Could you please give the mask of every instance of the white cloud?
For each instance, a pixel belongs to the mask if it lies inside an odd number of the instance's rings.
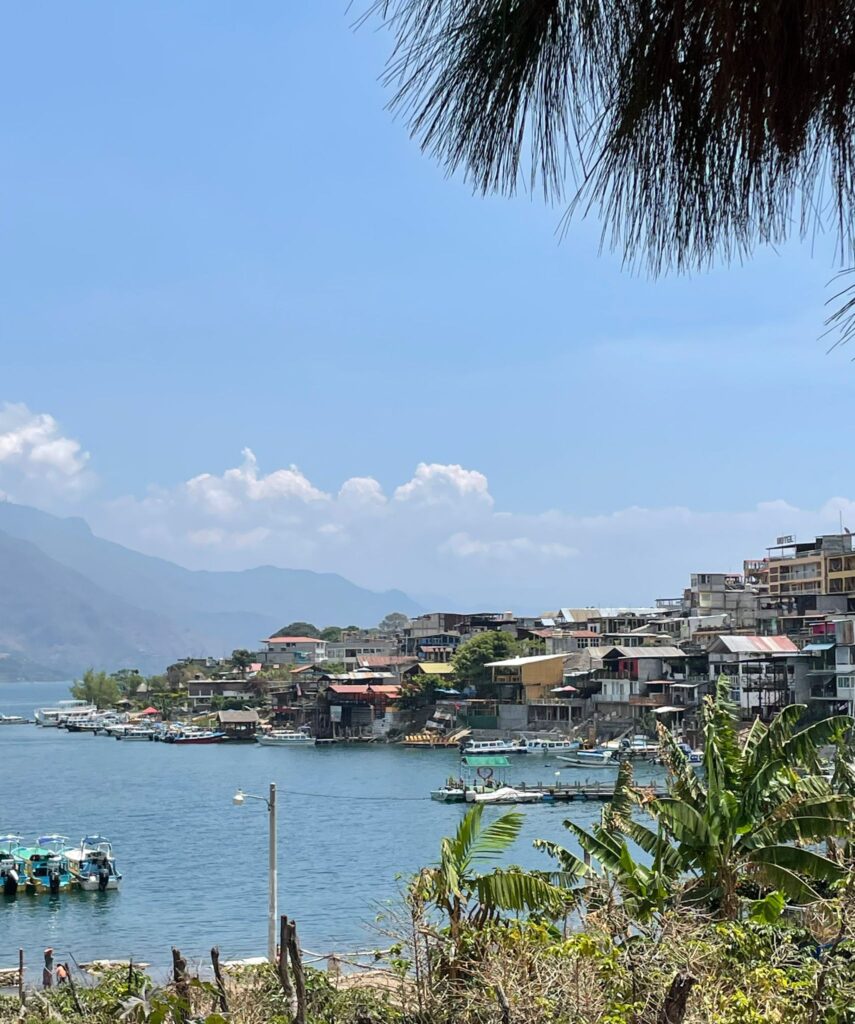
[[[845,497],[830,498],[817,509],[805,509],[773,496],[752,508],[713,513],[684,506],[643,507],[634,505],[596,515],[578,516],[555,510],[525,515],[496,508],[484,473],[453,464],[419,463],[410,479],[391,489],[391,499],[374,477],[353,477],[331,495],[318,488],[294,465],[264,473],[248,449],[241,464],[218,475],[205,472],[172,489],[157,488],[141,499],[125,498],[106,509],[96,527],[113,538],[197,568],[242,568],[265,563],[341,573],[363,585],[448,595],[453,603],[535,611],[564,604],[651,604],[657,597],[679,595],[692,571],[739,571],[744,558],[759,557],[778,534],[805,536],[838,530],[840,517],[855,529],[855,502]]]
[[[461,499],[470,499],[491,507],[494,501],[489,493],[487,477],[475,470],[469,470],[455,464],[449,465],[419,463],[412,479],[395,490],[394,497],[396,501],[422,502],[428,504],[455,502]]]
[[[47,413],[33,413],[24,403],[4,403],[0,408],[0,480],[2,496],[15,501],[39,501],[49,504],[51,498],[67,498],[77,496],[93,482],[93,475],[88,469],[89,455],[77,440],[63,435],[55,418]]]

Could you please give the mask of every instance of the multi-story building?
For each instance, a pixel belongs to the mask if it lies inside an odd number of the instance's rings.
[[[395,639],[361,631],[343,631],[340,641],[327,641],[325,660],[344,663],[349,670],[360,667],[360,659],[369,656],[383,656],[387,657],[396,655],[398,651],[398,644]]]
[[[746,578],[756,586],[758,593],[757,625],[759,633],[782,634],[808,641],[818,621],[855,610],[855,556],[851,534],[845,533],[823,535],[806,542],[797,542],[793,536],[778,537],[775,545],[768,547],[766,558],[747,560],[744,565]]]
[[[283,665],[297,665],[316,664],[326,659],[327,642],[318,638],[295,636],[274,636],[261,641],[265,648],[258,655],[259,660],[262,664],[270,666]]]
[[[848,705],[848,713],[855,716],[855,619],[851,618],[835,620],[835,637],[836,641],[835,654],[836,693],[839,701],[846,701]]]
[[[720,635],[712,642],[708,652],[710,681],[723,673],[730,678],[732,700],[740,705],[744,717],[759,716],[766,721],[795,700],[797,692],[807,694],[804,676],[807,668],[797,647],[788,636],[766,636]]]

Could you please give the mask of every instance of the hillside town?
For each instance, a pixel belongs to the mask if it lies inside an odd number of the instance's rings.
[[[745,560],[741,572],[694,572],[682,594],[657,598],[650,607],[561,607],[532,617],[508,611],[431,612],[412,618],[390,615],[380,629],[309,629],[313,635],[285,634],[264,637],[257,650],[236,652],[232,658],[184,658],[166,672],[175,699],[195,713],[215,712],[223,729],[248,739],[265,718],[274,726],[306,729],[317,738],[332,740],[404,739],[414,745],[450,745],[464,729],[486,737],[543,732],[592,737],[654,731],[658,722],[693,740],[701,701],[722,673],[731,680],[731,696],[744,718],[768,721],[789,703],[807,704],[811,718],[855,710],[855,549],[848,531],[804,541],[779,536],[764,557]],[[156,700],[145,680],[131,694],[137,701]]]

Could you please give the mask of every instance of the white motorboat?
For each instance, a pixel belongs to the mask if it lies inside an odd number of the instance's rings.
[[[37,708],[34,713],[36,724],[45,727],[58,727],[62,722],[70,717],[86,716],[97,714],[98,709],[95,705],[83,700],[64,700],[51,707]]]
[[[593,750],[578,750],[570,755],[557,755],[558,760],[579,767],[588,768],[617,769],[622,762],[616,750],[605,748],[598,748]]]
[[[0,725],[28,724],[28,720],[21,716],[0,714]]]
[[[466,755],[495,754],[500,755],[526,753],[527,749],[524,742],[506,739],[484,740],[467,740],[463,743],[462,753]]]
[[[580,741],[563,738],[550,738],[524,738],[527,753],[532,754],[551,754],[555,753],[575,751],[579,749],[581,745]]]
[[[470,802],[489,804],[509,804],[541,802],[543,798],[541,793],[516,789],[512,787],[506,786],[487,792],[476,792],[472,794]],[[470,795],[467,794],[467,801]]]
[[[115,738],[126,742],[135,741],[153,741],[155,732],[152,728],[145,726],[127,726],[115,732]]]
[[[255,737],[257,743],[267,746],[298,747],[313,745],[315,740],[307,733],[299,730],[281,729],[275,729],[268,732],[258,732]]]
[[[431,792],[431,799],[437,801],[445,803],[456,803],[465,802],[466,798],[466,791],[461,785],[455,785],[447,784]]]
[[[88,892],[116,890],[120,887],[122,876],[117,869],[111,843],[102,836],[91,836],[81,839],[79,846],[65,850],[65,856],[69,863],[71,871],[76,878],[81,889]]]

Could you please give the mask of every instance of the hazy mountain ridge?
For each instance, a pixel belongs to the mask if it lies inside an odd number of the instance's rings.
[[[132,666],[144,671],[160,671],[169,661],[186,654],[222,655],[237,647],[252,647],[284,621],[303,620],[341,624],[374,625],[389,611],[416,613],[422,609],[401,591],[372,592],[337,575],[264,566],[239,572],[192,571],[95,536],[84,519],[63,519],[33,508],[0,501],[0,655],[0,678],[33,677],[33,671],[22,666],[50,667],[62,679],[91,664],[107,668]]]

